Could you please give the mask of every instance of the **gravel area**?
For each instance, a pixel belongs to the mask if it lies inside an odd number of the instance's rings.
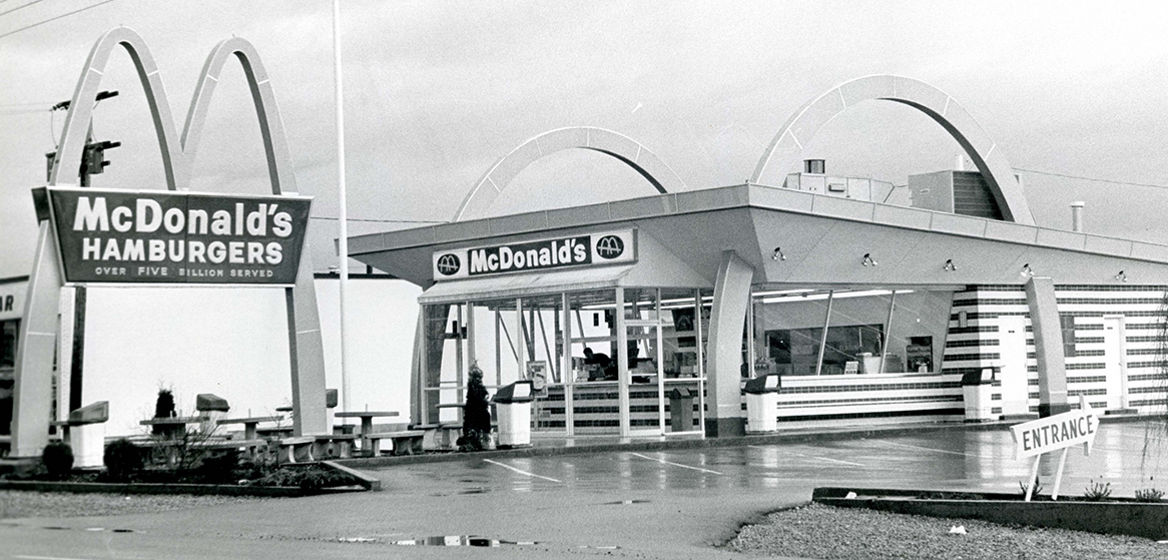
[[[730,550],[764,556],[788,556],[826,560],[909,559],[985,560],[1024,559],[1030,560],[1149,559],[1163,560],[1168,557],[1168,545],[1142,538],[1103,535],[1069,530],[1003,526],[974,520],[933,518],[860,509],[840,508],[812,504],[769,514],[765,523],[744,527],[736,538],[725,545]],[[964,526],[967,535],[949,534],[952,526]]]
[[[36,517],[70,517],[145,513],[202,507],[267,499],[272,498],[181,495],[135,495],[52,493],[21,491],[0,491],[0,519]]]

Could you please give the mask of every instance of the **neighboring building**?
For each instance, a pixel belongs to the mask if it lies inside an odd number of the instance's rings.
[[[28,276],[0,279],[0,437],[6,437],[11,433],[10,422],[12,417],[14,373],[17,336],[19,332],[24,300],[28,282]]]

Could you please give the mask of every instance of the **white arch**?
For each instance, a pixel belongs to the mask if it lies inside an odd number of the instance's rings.
[[[526,141],[498,160],[476,183],[463,200],[451,221],[460,221],[472,207],[484,211],[505,187],[526,167],[545,156],[555,152],[575,148],[591,150],[613,157],[632,168],[648,181],[659,193],[674,192],[685,190],[685,184],[673,170],[644,146],[628,137],[607,129],[592,127],[566,127],[545,132]]]
[[[80,162],[87,137],[95,98],[111,54],[119,46],[125,48],[137,71],[151,114],[162,157],[167,190],[187,189],[190,182],[190,171],[206,115],[219,74],[231,54],[242,64],[261,128],[273,194],[297,194],[293,168],[274,94],[257,51],[248,41],[237,38],[222,41],[212,50],[201,72],[181,139],[176,138],[174,122],[155,60],[143,38],[130,28],[118,27],[103,34],[91,49],[72,97],[49,178],[48,185],[59,186],[63,178],[72,177],[77,167],[60,162]],[[18,455],[38,453],[47,441],[49,419],[38,404],[51,402],[51,385],[44,380],[51,379],[59,292],[62,282],[57,269],[57,254],[48,223],[42,220],[19,341],[14,377],[13,448]],[[285,289],[288,321],[295,433],[323,433],[327,430],[325,410],[325,377],[322,344],[310,253],[306,242],[301,252],[295,287]]]
[[[1005,219],[1016,222],[1033,225],[1034,221],[1023,192],[1014,175],[1013,169],[1000,149],[979,124],[951,96],[928,84],[911,78],[889,75],[872,75],[845,82],[812,100],[795,113],[778,132],[757,164],[751,182],[759,182],[765,169],[772,164],[785,173],[795,169],[803,153],[803,148],[823,125],[855,104],[867,100],[886,100],[904,104],[923,112],[944,128],[962,147],[985,179]]]

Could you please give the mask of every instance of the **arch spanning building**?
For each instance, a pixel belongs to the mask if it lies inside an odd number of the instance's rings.
[[[693,433],[721,436],[762,429],[747,422],[742,383],[759,374],[780,374],[783,385],[774,409],[762,411],[783,426],[1022,416],[1065,409],[1070,395],[1091,395],[1092,405],[1114,412],[1163,410],[1165,396],[1157,360],[1123,359],[1158,352],[1160,305],[1168,290],[1168,246],[1034,226],[1023,195],[1001,151],[951,97],[919,81],[893,76],[872,76],[848,82],[809,102],[777,133],[748,184],[665,193],[635,199],[477,219],[349,238],[350,256],[423,287],[412,390],[414,423],[443,421],[440,404],[461,401],[462,372],[477,361],[490,387],[529,375],[549,379],[547,394],[537,403],[533,429],[561,435],[605,434],[624,436]],[[801,157],[802,143],[837,113],[867,99],[893,100],[924,111],[954,136],[975,163],[979,172],[950,173],[949,207],[922,195],[939,189],[922,187],[913,202],[926,207],[886,204],[869,185],[836,182],[822,173],[802,173],[793,189],[758,185],[768,167],[787,172]],[[513,167],[506,157],[478,182],[456,217],[496,174],[507,179],[545,150],[533,139]],[[952,200],[960,189],[982,191],[996,219],[957,209]],[[962,384],[979,387],[985,402],[965,402]],[[561,132],[555,146],[578,146],[580,132]],[[611,361],[584,359],[585,347]]]
[[[452,221],[460,221],[469,213],[482,213],[502,190],[524,169],[539,159],[556,152],[569,149],[583,149],[598,152],[614,158],[633,169],[650,183],[660,193],[685,191],[685,184],[672,169],[644,146],[628,137],[606,129],[595,127],[566,127],[545,132],[526,141],[498,160],[472,187],[455,213]]]

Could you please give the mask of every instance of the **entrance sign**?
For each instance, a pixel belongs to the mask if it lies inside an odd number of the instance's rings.
[[[591,233],[555,238],[435,252],[432,257],[434,280],[447,280],[507,273],[538,271],[568,267],[593,266],[635,262],[637,258],[636,230],[626,230]]]
[[[236,196],[157,191],[103,190],[49,187],[48,195],[65,282],[220,284],[295,284],[309,213],[311,198],[295,196]]]
[[[1099,417],[1091,407],[1084,396],[1080,395],[1079,409],[1032,421],[1011,426],[1012,435],[1015,442],[1015,455],[1017,459],[1035,456],[1033,463],[1026,492],[1025,500],[1030,501],[1036,482],[1041,454],[1062,449],[1052,494],[1052,500],[1057,500],[1068,450],[1074,445],[1083,444],[1085,454],[1089,454],[1092,445],[1099,428]]]
[[[1080,444],[1085,444],[1085,452],[1089,453],[1099,426],[1099,417],[1089,405],[1084,397],[1080,396],[1080,409],[1012,426],[1011,430],[1015,443],[1015,455],[1017,459],[1039,455]]]

